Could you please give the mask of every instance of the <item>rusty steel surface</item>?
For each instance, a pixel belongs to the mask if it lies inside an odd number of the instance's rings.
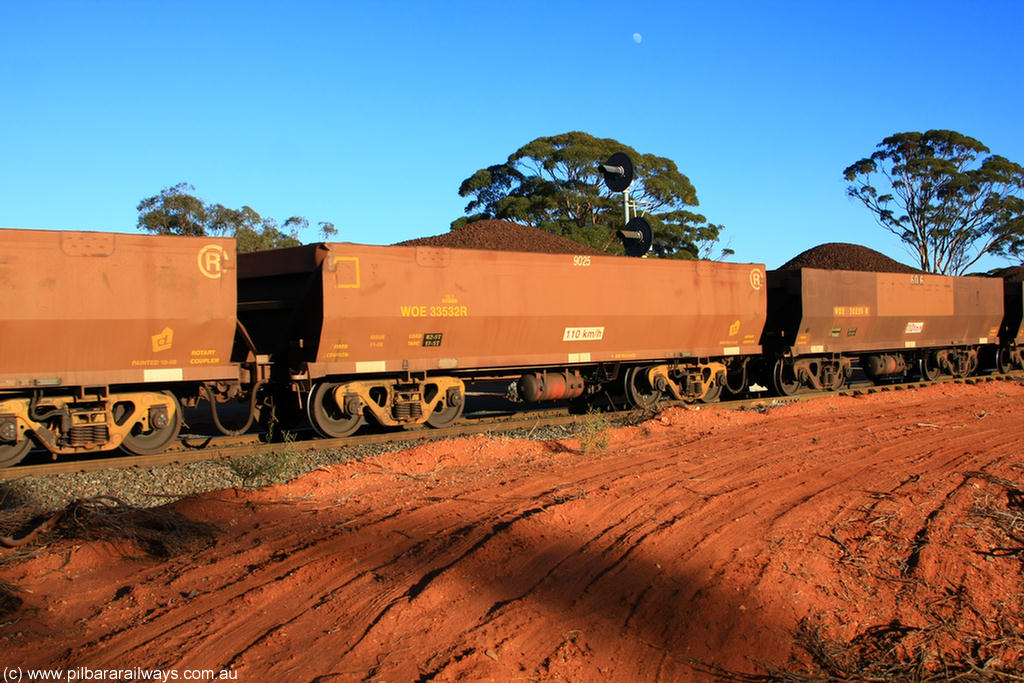
[[[791,345],[794,354],[851,353],[866,351],[995,344],[1003,317],[1003,285],[997,278],[953,277],[915,273],[877,273],[853,271],[803,269],[769,272],[769,306],[779,322],[766,331],[766,340],[782,346]]]
[[[233,239],[170,237],[72,231],[49,231],[0,229],[0,279],[5,295],[0,324],[0,390],[65,386],[162,383],[179,381],[238,378],[238,369],[229,363],[235,332],[235,245]]]
[[[338,243],[291,249],[284,260],[275,260],[274,252],[240,256],[240,313],[262,352],[284,352],[285,340],[298,340],[287,352],[307,366],[312,378],[332,375],[545,366],[684,357],[722,357],[760,352],[759,339],[765,316],[765,273],[763,265],[682,261],[562,254],[540,254],[420,247],[383,247]]]

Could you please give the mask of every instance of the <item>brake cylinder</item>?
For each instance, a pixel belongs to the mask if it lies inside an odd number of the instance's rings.
[[[901,356],[885,354],[867,356],[862,362],[863,368],[868,376],[872,378],[893,375],[902,372],[906,369],[906,364]]]
[[[540,372],[526,374],[521,377],[517,384],[518,395],[525,401],[534,402],[563,399],[569,399],[581,396],[584,390],[584,380],[578,372]]]

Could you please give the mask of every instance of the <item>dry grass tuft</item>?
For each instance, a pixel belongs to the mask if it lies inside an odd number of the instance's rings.
[[[57,537],[88,541],[126,542],[148,556],[160,559],[165,559],[200,550],[208,546],[219,532],[218,526],[210,523],[192,520],[172,510],[161,508],[140,508],[129,505],[114,496],[98,496],[72,502],[61,512],[61,518],[54,531]]]
[[[848,642],[824,636],[817,619],[804,619],[800,622],[794,643],[810,660],[787,669],[770,669],[765,675],[730,671],[716,666],[694,661],[694,667],[718,680],[739,683],[849,683],[853,681],[869,683],[944,683],[950,681],[969,683],[984,683],[1024,680],[1020,674],[1024,649],[1024,636],[1011,627],[994,636],[964,634],[959,654],[954,656],[944,653],[936,635],[940,629],[935,624],[926,628],[906,627],[897,621],[867,629]],[[1009,620],[1004,620],[1003,627],[1009,626]]]
[[[849,640],[833,638],[825,634],[823,615],[801,619],[794,637],[794,658],[786,668],[766,667],[768,673],[758,674],[731,671],[703,662],[690,661],[692,666],[718,680],[745,683],[835,683],[857,681],[872,683],[912,683],[1024,681],[1024,616],[1020,612],[1019,602],[1003,602],[994,610],[977,605],[964,585],[950,585],[940,599],[922,609],[921,626],[907,626],[896,620],[868,628]],[[982,479],[1002,488],[1005,494],[977,500],[968,514],[992,537],[992,547],[975,552],[992,558],[1019,557],[1024,562],[1024,485],[984,472],[967,472],[965,477]]]
[[[16,593],[19,589],[14,585],[0,579],[0,617],[14,612],[21,607],[22,600]]]

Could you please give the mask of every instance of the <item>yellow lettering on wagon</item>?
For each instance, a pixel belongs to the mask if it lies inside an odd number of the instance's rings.
[[[865,317],[870,316],[870,306],[865,305],[861,306],[834,306],[834,317]]]
[[[427,307],[424,305],[418,305],[414,306],[410,305],[402,305],[400,308],[402,317],[426,317],[426,313]]]
[[[331,346],[331,350],[326,353],[326,360],[335,360],[347,358],[349,357],[349,344],[345,343],[335,343]]]
[[[196,349],[191,351],[190,358],[190,365],[219,365],[221,361],[215,349]]]
[[[462,305],[441,305],[437,306],[419,305],[400,305],[400,312],[402,317],[421,318],[436,318],[465,317],[469,317],[468,306]]]

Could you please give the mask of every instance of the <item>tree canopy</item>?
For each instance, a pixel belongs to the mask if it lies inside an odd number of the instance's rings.
[[[989,154],[990,150],[978,140],[951,130],[930,130],[925,133],[905,132],[885,138],[870,157],[860,160],[845,169],[844,176],[849,183],[848,194],[864,204],[882,227],[899,237],[919,259],[921,269],[927,272],[956,275],[964,273],[985,254],[1021,258],[1024,243],[1024,168],[1000,156]]]
[[[180,183],[172,187],[163,189],[160,194],[142,200],[137,207],[139,214],[137,228],[157,234],[196,236],[231,236],[236,238],[238,251],[245,252],[300,245],[299,231],[308,227],[308,221],[304,217],[295,216],[288,218],[281,226],[272,218],[264,217],[247,205],[239,209],[231,209],[220,204],[208,204],[192,195],[194,187],[187,183]],[[337,234],[335,226],[329,222],[319,222],[321,236],[327,239]]]
[[[501,219],[529,225],[611,253],[622,253],[622,247],[615,235],[624,218],[621,194],[609,192],[603,185],[597,167],[615,152],[625,152],[632,158],[638,178],[631,188],[632,196],[642,202],[654,234],[652,250],[656,256],[693,259],[707,256],[718,239],[722,226],[708,223],[705,217],[688,209],[698,205],[697,193],[693,185],[671,159],[641,153],[611,138],[596,138],[583,132],[570,132],[554,136],[537,138],[512,153],[505,162],[479,170],[461,183],[459,195],[472,198],[464,210],[467,215],[452,222],[453,231],[474,220]]]

